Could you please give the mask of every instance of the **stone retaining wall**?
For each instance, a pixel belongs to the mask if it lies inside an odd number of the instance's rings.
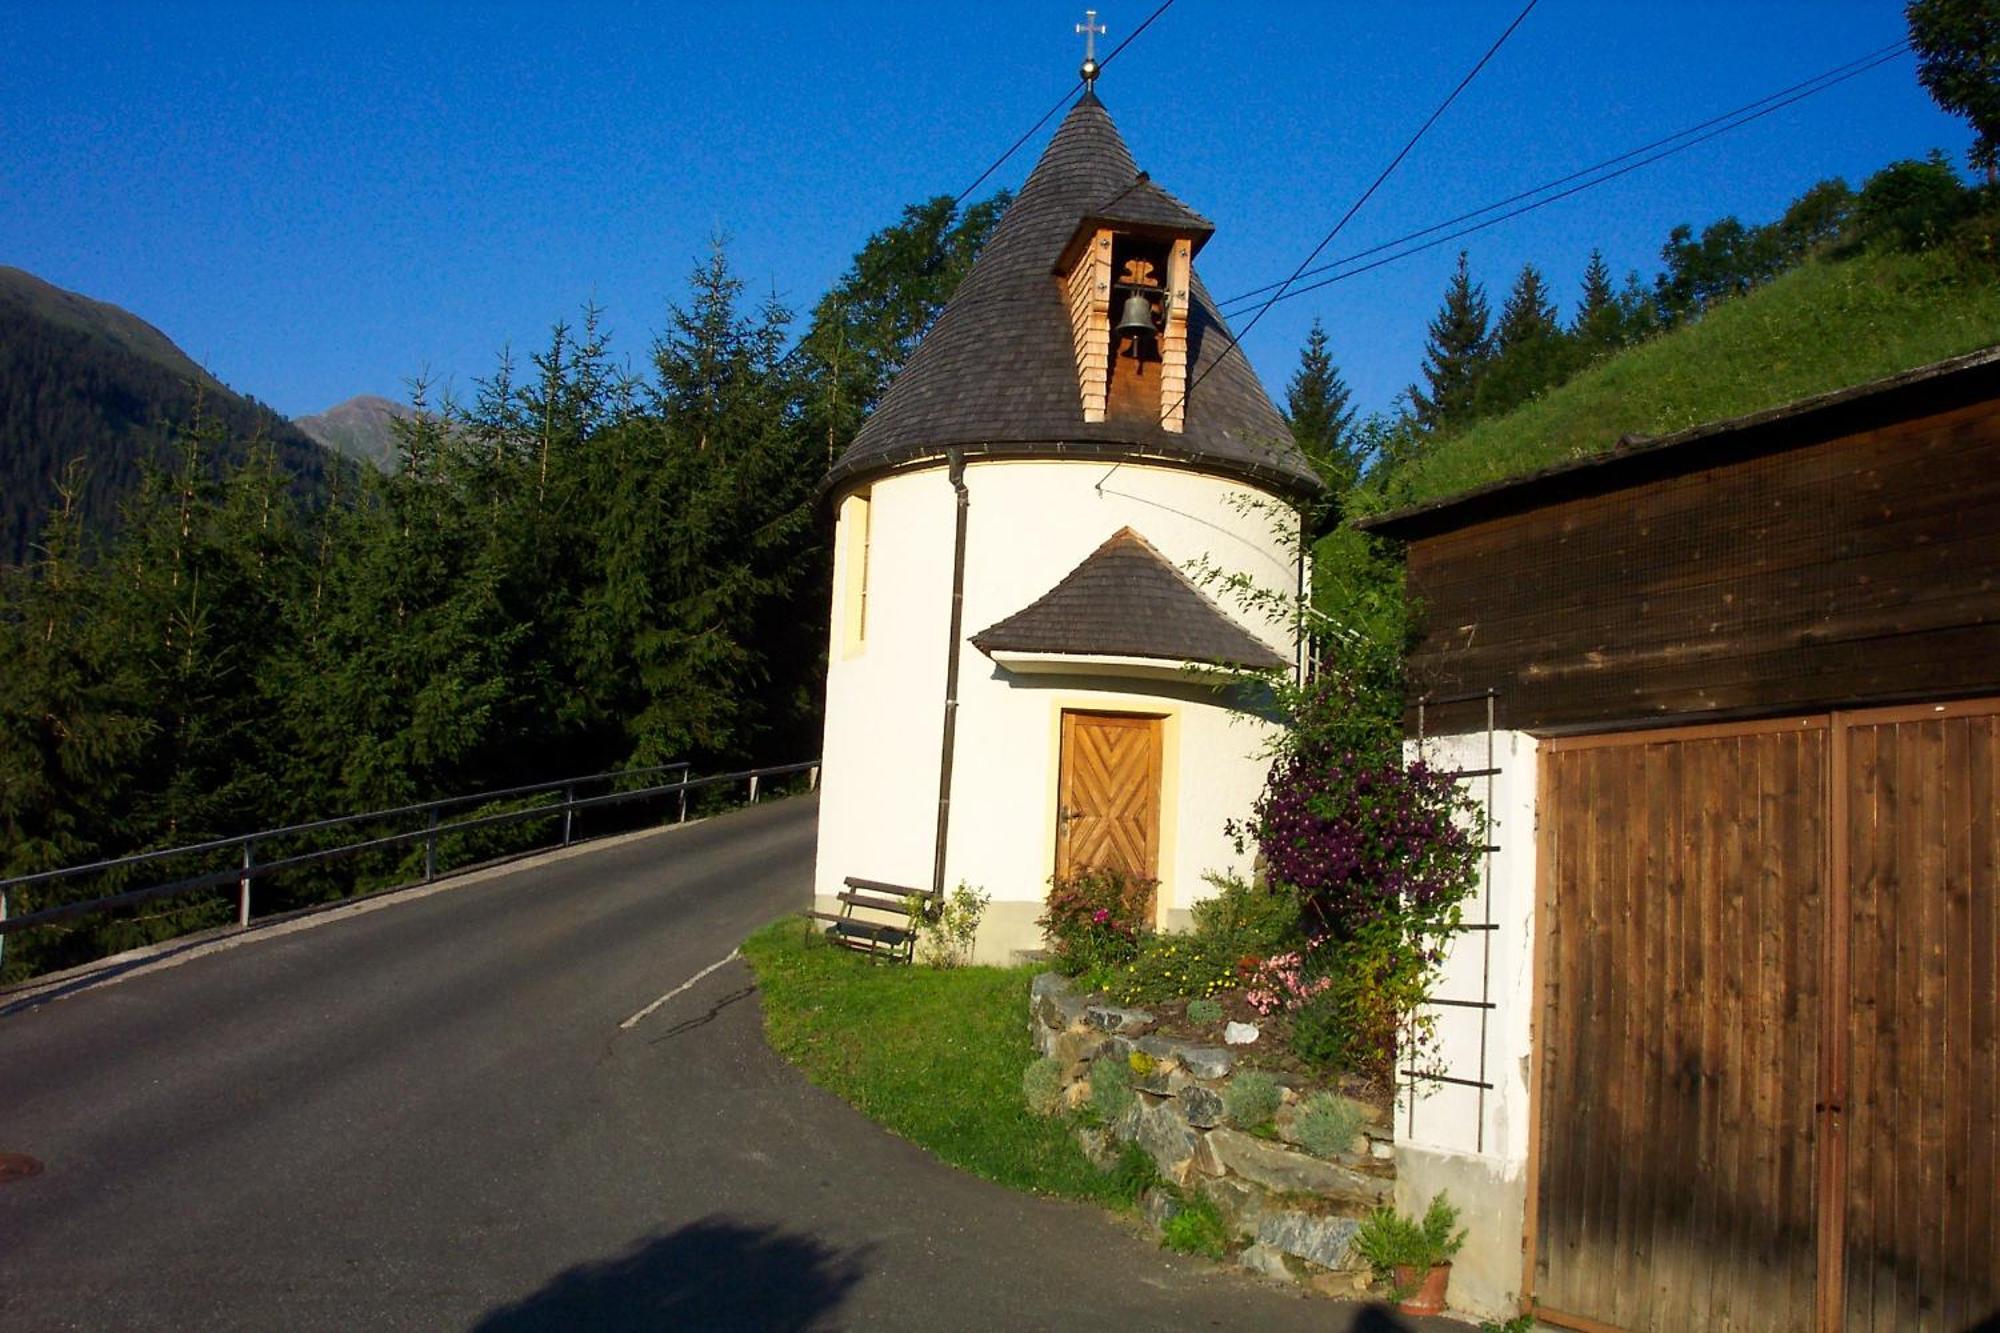
[[[1394,1195],[1395,1165],[1390,1129],[1376,1109],[1357,1105],[1363,1124],[1347,1151],[1331,1157],[1315,1156],[1300,1146],[1293,1128],[1300,1091],[1275,1074],[1283,1099],[1271,1126],[1260,1134],[1229,1123],[1227,1091],[1237,1074],[1239,1051],[1157,1035],[1153,1015],[1076,992],[1066,977],[1046,972],[1034,978],[1031,990],[1031,1022],[1037,1050],[1062,1064],[1065,1104],[1076,1107],[1088,1100],[1091,1063],[1105,1056],[1128,1061],[1136,1050],[1149,1058],[1150,1067],[1133,1074],[1134,1103],[1114,1125],[1078,1130],[1085,1151],[1103,1167],[1115,1163],[1125,1143],[1137,1143],[1150,1155],[1163,1178],[1185,1193],[1198,1193],[1212,1201],[1243,1247],[1235,1259],[1249,1270],[1306,1284],[1332,1295],[1349,1295],[1369,1285],[1367,1266],[1349,1250],[1359,1219]],[[1141,1213],[1158,1229],[1181,1207],[1174,1194],[1155,1190],[1141,1201]]]

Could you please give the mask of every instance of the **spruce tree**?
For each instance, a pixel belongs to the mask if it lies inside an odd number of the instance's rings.
[[[1560,334],[1555,307],[1549,296],[1545,279],[1531,263],[1522,267],[1503,307],[1501,317],[1496,327],[1497,352],[1501,355],[1546,342]]]
[[[250,441],[243,460],[216,480],[216,458],[235,451],[219,420],[205,414],[198,400],[195,419],[179,433],[170,469],[149,465],[108,558],[108,609],[124,627],[154,722],[131,813],[140,839],[156,844],[191,843],[256,827],[270,787],[257,762],[270,738],[258,676],[275,640],[275,606],[288,594],[282,499],[267,441]]]
[[[1583,275],[1577,309],[1568,331],[1567,372],[1573,374],[1626,345],[1628,338],[1626,313],[1601,250],[1593,248]]]
[[[1621,314],[1621,333],[1625,344],[1630,345],[1642,341],[1660,331],[1666,322],[1659,305],[1656,292],[1648,287],[1641,278],[1637,270],[1629,270],[1619,292],[1618,301]]]
[[[1584,340],[1592,339],[1594,330],[1603,328],[1608,322],[1615,321],[1617,312],[1616,292],[1601,248],[1592,248],[1581,282],[1581,295],[1571,331]]]
[[[88,559],[81,496],[86,482],[81,461],[73,460],[56,483],[56,503],[42,525],[28,564],[0,566],[0,731],[0,877],[45,870],[124,850],[128,841],[132,777],[155,726],[129,651],[129,636],[104,605],[107,582]],[[15,891],[9,907],[16,916],[61,900],[59,888]],[[34,937],[18,936],[8,944],[8,977],[24,976],[21,949],[34,947]]]
[[[1478,416],[1506,413],[1566,377],[1570,370],[1570,349],[1542,275],[1531,265],[1524,265],[1505,303],[1493,337],[1493,355],[1474,396]]]
[[[504,549],[487,538],[491,513],[464,478],[473,440],[457,426],[449,404],[433,407],[421,382],[413,393],[414,414],[396,425],[407,465],[391,476],[369,476],[362,500],[340,517],[313,654],[289,670],[306,687],[288,700],[288,722],[310,764],[324,775],[330,801],[342,810],[401,803],[502,784],[525,762],[543,763],[546,750],[525,761],[507,725],[533,678],[516,674],[515,647],[530,628],[507,606]],[[510,496],[509,518],[499,526],[509,527],[522,507]],[[520,487],[532,496],[532,460]]]
[[[794,392],[783,357],[789,313],[773,299],[745,311],[742,287],[720,242],[691,276],[688,302],[671,308],[668,329],[655,344],[646,413],[622,427],[615,443],[629,460],[623,485],[607,494],[598,530],[604,579],[586,608],[601,654],[591,665],[626,675],[632,694],[622,717],[633,758],[640,762],[749,756],[772,731],[790,726],[795,678],[817,665],[817,651],[800,645],[823,634],[824,599],[803,597],[818,556],[808,499],[821,468],[792,410]]]
[[[1462,250],[1439,312],[1429,324],[1422,384],[1413,384],[1407,391],[1418,427],[1431,434],[1453,430],[1472,417],[1478,382],[1493,354],[1489,326],[1490,310],[1483,287],[1470,278],[1467,253]]]
[[[1287,388],[1286,413],[1294,440],[1325,485],[1333,505],[1331,520],[1337,522],[1339,498],[1359,479],[1361,459],[1356,455],[1350,392],[1328,352],[1328,340],[1321,320],[1315,319],[1301,354],[1300,363]]]

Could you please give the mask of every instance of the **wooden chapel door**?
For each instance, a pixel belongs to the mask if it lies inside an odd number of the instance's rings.
[[[1059,877],[1087,869],[1115,869],[1147,880],[1158,879],[1162,760],[1162,718],[1150,716],[1065,710],[1062,715],[1055,869]]]

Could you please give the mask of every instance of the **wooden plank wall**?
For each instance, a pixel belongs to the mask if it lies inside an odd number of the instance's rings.
[[[2000,1315],[2000,1047],[1996,1040],[2000,946],[2000,713],[1929,716],[1919,709],[1894,719],[1850,726],[1847,786],[1852,981],[1844,1259],[1846,1329],[1954,1333]]]
[[[1110,281],[1112,234],[1108,229],[1099,229],[1073,268],[1066,285],[1084,421],[1101,423],[1106,416],[1110,353]]]
[[[1421,614],[1409,671],[1416,691],[1444,695],[1498,688],[1504,726],[1526,730],[1639,726],[1665,718],[1749,716],[2000,691],[2000,405],[1988,401],[1887,423],[1839,437],[1499,517],[1410,543],[1407,588]],[[1444,709],[1427,719],[1432,733],[1469,729],[1481,719]]]
[[[1542,816],[1545,858],[1545,1005],[1538,1036],[1542,1068],[1533,1287],[1537,1308],[1631,1330],[1809,1328],[1814,1294],[1812,1129],[1819,1014],[1819,892],[1824,880],[1825,828],[1816,817],[1825,783],[1826,728],[1794,725],[1781,731],[1737,729],[1639,742],[1556,742],[1544,750],[1550,801]]]
[[[1189,301],[1192,247],[1190,239],[1183,238],[1174,240],[1170,255],[1167,284],[1169,304],[1166,325],[1161,338],[1160,425],[1170,432],[1179,433],[1184,430],[1189,376]]]
[[[1530,1284],[1538,1310],[1581,1327],[1853,1330],[1857,1333],[1947,1333],[2000,1326],[2000,699],[1546,742],[1543,752],[1540,1069]]]

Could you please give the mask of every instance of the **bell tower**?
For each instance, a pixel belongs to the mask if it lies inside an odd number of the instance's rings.
[[[1182,571],[1196,563],[1243,572],[1263,586],[1296,586],[1297,554],[1245,493],[1289,505],[1316,494],[1321,485],[1245,356],[1231,354],[1228,327],[1192,265],[1214,226],[1144,174],[1097,95],[1096,15],[1082,24],[1085,86],[965,276],[828,475],[821,493],[837,507],[814,908],[837,929],[867,933],[855,884],[943,887],[963,879],[993,895],[979,934],[982,960],[1036,947],[1051,875],[1110,863],[1155,880],[1153,921],[1163,929],[1187,924],[1213,873],[1250,873],[1225,828],[1252,810],[1269,766],[1262,749],[1275,724],[1226,685],[1241,670],[1287,672],[1299,658],[1293,619],[1219,604]]]
[[[1189,366],[1192,259],[1214,228],[1140,172],[1129,184],[1089,212],[1080,222],[1054,269],[1068,302],[1081,410],[1087,423],[1144,422],[1177,434],[1184,430]]]

